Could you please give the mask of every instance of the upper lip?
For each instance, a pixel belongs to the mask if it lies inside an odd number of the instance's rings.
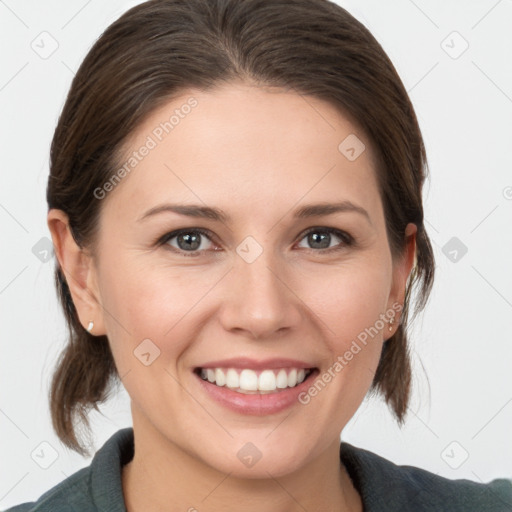
[[[258,370],[284,368],[305,368],[303,369],[316,368],[313,364],[294,359],[284,358],[276,358],[260,360],[245,357],[243,358],[234,358],[212,361],[200,365],[195,368],[228,368],[251,369]]]

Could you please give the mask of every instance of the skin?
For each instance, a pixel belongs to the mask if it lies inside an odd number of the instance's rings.
[[[387,324],[308,405],[296,404],[280,413],[256,417],[233,412],[212,401],[201,389],[193,368],[209,361],[236,356],[253,358],[290,357],[313,363],[323,374],[364,329],[374,325],[382,314],[404,300],[406,282],[414,261],[416,225],[409,224],[404,235],[408,241],[402,259],[392,260],[375,173],[374,156],[364,134],[328,102],[280,90],[232,82],[207,92],[190,90],[156,111],[136,130],[126,146],[126,155],[141,147],[155,128],[193,95],[199,104],[103,199],[96,258],[75,246],[64,212],[50,210],[48,222],[59,261],[65,273],[82,326],[94,320],[93,335],[107,334],[120,376],[130,397],[135,439],[135,457],[123,470],[123,487],[127,510],[235,511],[242,502],[246,512],[266,510],[272,512],[330,510],[363,511],[360,498],[339,458],[339,435],[361,403],[372,382],[384,341],[393,335],[397,321],[390,332]],[[137,221],[147,210],[165,202],[204,205],[220,208],[232,218],[228,222],[194,218],[168,212]],[[308,204],[346,200],[365,208],[369,217],[350,211],[301,219],[292,218],[292,210]],[[187,257],[186,246],[175,238],[160,246],[153,242],[167,233],[182,228],[205,228],[213,234],[210,238],[200,235],[201,245],[195,257]],[[354,237],[353,246],[332,234],[329,246],[340,249],[325,253],[304,232],[311,227],[334,227]],[[354,161],[349,161],[337,147],[351,133],[365,142],[366,150]],[[250,264],[236,253],[237,246],[250,234],[264,251]],[[160,355],[147,367],[132,352],[148,337],[161,351]],[[250,468],[241,463],[236,452],[249,441],[263,454],[260,460]]]

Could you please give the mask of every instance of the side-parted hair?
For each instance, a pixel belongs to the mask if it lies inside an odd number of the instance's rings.
[[[94,254],[102,202],[94,193],[119,169],[125,143],[141,123],[155,110],[191,88],[206,91],[231,82],[243,82],[262,87],[276,87],[325,100],[361,129],[376,156],[376,173],[386,221],[387,236],[394,262],[403,256],[405,247],[405,227],[411,222],[417,225],[415,265],[409,277],[399,326],[394,335],[384,344],[379,364],[369,394],[381,393],[401,426],[404,421],[411,390],[411,369],[407,333],[411,292],[416,289],[414,316],[425,307],[433,284],[435,263],[431,244],[424,225],[422,190],[428,169],[424,145],[414,110],[400,77],[381,46],[367,29],[343,8],[328,0],[150,0],[129,10],[106,29],[89,51],[74,78],[52,140],[47,197],[48,207],[62,210],[67,214],[72,234],[78,246]],[[81,325],[63,273],[57,261],[54,279],[68,326],[69,336],[52,376],[49,400],[53,427],[60,440],[68,447],[83,455],[88,454],[76,429],[83,424],[89,432],[88,413],[108,398],[113,386],[120,381],[107,336],[91,336]]]

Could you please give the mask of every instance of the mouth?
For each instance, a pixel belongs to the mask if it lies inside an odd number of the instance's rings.
[[[212,367],[208,368],[196,367],[193,372],[202,379],[219,388],[226,388],[237,393],[246,394],[276,394],[298,386],[304,382],[314,377],[319,371],[317,367],[305,368],[298,367],[268,368],[260,369],[224,367]]]

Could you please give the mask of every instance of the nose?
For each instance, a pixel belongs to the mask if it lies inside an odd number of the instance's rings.
[[[301,319],[301,301],[294,290],[289,275],[284,267],[285,263],[271,257],[270,251],[264,251],[258,258],[250,263],[240,257],[236,256],[234,265],[225,283],[224,298],[220,312],[220,320],[222,325],[227,331],[245,333],[255,339],[266,339],[275,335],[279,335],[298,326]]]

